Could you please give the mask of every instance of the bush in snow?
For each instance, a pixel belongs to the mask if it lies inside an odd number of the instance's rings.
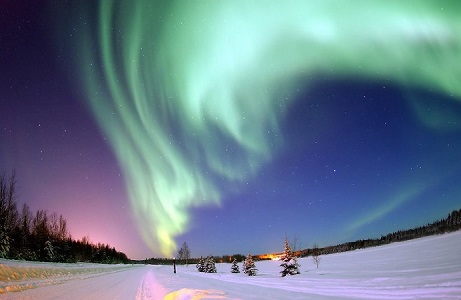
[[[237,261],[234,257],[234,259],[232,263],[231,269],[231,273],[240,273],[239,267],[238,266]]]
[[[283,274],[281,276],[283,277],[287,275],[293,275],[300,274],[299,268],[300,266],[297,261],[297,258],[294,256],[290,246],[287,239],[285,239],[285,244],[284,251],[281,257],[282,264],[280,266],[284,269],[279,273]]]
[[[243,267],[243,272],[249,276],[255,276],[257,273],[257,269],[250,253],[249,253],[247,257],[244,262]]]

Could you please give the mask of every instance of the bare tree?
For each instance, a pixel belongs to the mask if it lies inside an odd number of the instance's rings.
[[[317,244],[314,244],[313,247],[312,252],[312,256],[313,260],[316,265],[316,266],[318,270],[319,263],[321,259],[320,257],[320,253],[319,248]]]
[[[58,240],[59,238],[59,220],[58,216],[56,212],[53,212],[49,217],[48,221],[48,225],[49,233],[52,239],[54,240]]]
[[[67,237],[68,236],[67,223],[66,219],[61,215],[60,214],[59,221],[59,228],[58,232],[59,240],[64,241]]]
[[[31,230],[31,224],[33,217],[31,211],[29,207],[26,203],[24,203],[22,209],[20,217],[20,225],[21,233],[24,237],[24,235],[29,235]]]
[[[182,246],[178,252],[177,259],[178,257],[178,260],[182,262],[182,263],[187,265],[190,258],[190,251],[188,246],[186,242],[184,242]]]
[[[33,216],[28,205],[24,203],[22,209],[20,217],[19,225],[21,236],[21,250],[22,255],[24,255],[28,256],[30,251],[29,247],[32,241],[31,240],[31,235],[30,237]]]
[[[301,251],[304,247],[304,246],[300,239],[297,235],[294,235],[291,240],[288,240],[289,241],[289,245],[292,251],[294,256],[298,258],[301,256]],[[285,238],[287,239],[287,237]]]

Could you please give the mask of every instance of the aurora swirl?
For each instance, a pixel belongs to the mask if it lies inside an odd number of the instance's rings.
[[[187,231],[190,225],[190,208],[207,205],[219,205],[223,194],[246,179],[256,175],[259,168],[277,154],[273,150],[284,141],[279,124],[297,95],[297,85],[307,85],[318,77],[339,78],[354,77],[388,81],[406,88],[427,87],[456,101],[461,100],[461,21],[459,17],[461,3],[454,1],[391,1],[381,2],[359,1],[288,1],[180,1],[168,3],[145,1],[99,1],[95,19],[81,26],[77,62],[90,106],[122,167],[133,212],[145,241],[154,252],[170,256],[176,248],[175,237]],[[418,99],[411,100],[422,123],[432,127],[436,116],[426,114],[418,105]],[[389,204],[392,208],[420,191],[414,191]],[[365,222],[358,220],[354,228]]]

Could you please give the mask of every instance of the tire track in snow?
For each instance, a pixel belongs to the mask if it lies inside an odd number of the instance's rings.
[[[136,300],[153,300],[162,299],[166,296],[166,291],[163,286],[159,284],[154,275],[152,268],[149,268],[147,272],[143,276],[141,284],[138,289],[136,296]]]

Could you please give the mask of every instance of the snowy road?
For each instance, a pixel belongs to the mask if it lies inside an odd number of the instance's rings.
[[[164,295],[162,287],[156,284],[152,274],[152,267],[138,266],[119,266],[111,268],[94,265],[90,268],[84,268],[83,270],[79,268],[70,268],[67,272],[68,266],[62,266],[55,264],[55,268],[50,268],[51,270],[47,272],[43,271],[43,267],[34,265],[28,268],[28,272],[34,275],[16,282],[10,280],[7,290],[13,291],[2,296],[8,299],[162,299]],[[2,267],[2,270],[7,267]]]
[[[226,274],[202,274],[197,272],[193,266],[185,267],[179,265],[177,274],[173,274],[172,266],[131,266],[120,268],[115,271],[108,268],[95,274],[80,274],[72,276],[51,276],[47,279],[31,280],[25,280],[15,285],[9,284],[13,287],[12,291],[0,296],[0,298],[11,299],[193,299],[244,299],[254,293],[254,289],[258,289],[257,298],[271,299],[280,293],[267,286],[263,288],[251,284],[247,286],[243,282],[247,277],[239,276],[237,281]],[[291,299],[302,299],[304,295],[285,290],[283,295],[292,295]],[[229,265],[224,264],[220,267]]]
[[[217,264],[218,273],[214,274],[198,273],[194,266],[178,266],[176,275],[171,266],[118,265],[114,266],[91,264],[51,264],[0,260],[0,299],[412,299],[416,298],[433,299],[461,299],[461,231],[458,232],[379,247],[325,256],[321,257],[319,269],[315,268],[311,258],[301,259],[301,275],[283,278],[279,276],[280,266],[278,261],[255,262],[259,271],[257,276],[249,277],[244,274],[230,274],[230,264]]]

